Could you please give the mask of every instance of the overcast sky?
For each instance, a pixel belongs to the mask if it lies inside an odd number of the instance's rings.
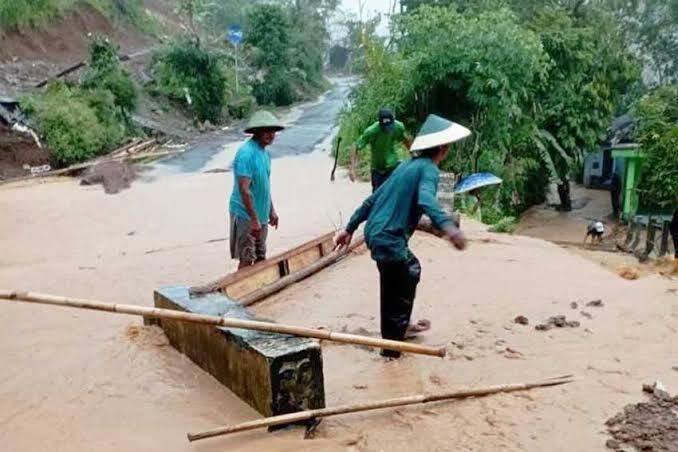
[[[363,21],[373,17],[378,13],[382,13],[382,20],[377,29],[377,34],[384,36],[388,34],[388,19],[383,15],[389,11],[389,7],[394,0],[361,0],[364,5],[363,10]],[[356,20],[358,18],[360,1],[358,0],[341,0],[340,9],[345,12],[350,13],[355,16]],[[332,33],[336,39],[338,35],[344,32],[344,30],[340,28],[336,28],[332,27]]]

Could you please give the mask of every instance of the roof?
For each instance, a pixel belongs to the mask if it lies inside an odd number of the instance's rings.
[[[15,106],[19,104],[19,100],[8,96],[0,95],[0,105],[9,106]]]
[[[617,149],[619,144],[633,143],[634,139],[634,134],[637,122],[631,115],[625,114],[614,119],[608,128],[607,133],[608,131],[607,137],[602,146],[604,148],[613,148]]]

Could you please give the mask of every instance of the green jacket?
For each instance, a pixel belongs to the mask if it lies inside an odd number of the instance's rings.
[[[422,214],[427,214],[435,227],[441,229],[452,221],[441,209],[436,196],[439,176],[439,169],[430,158],[421,157],[408,160],[400,164],[394,172],[382,186],[363,202],[350,219],[346,231],[352,234],[362,222],[367,221],[365,229],[365,240],[375,261],[389,262],[406,261],[408,254],[408,242],[418,224]]]
[[[406,133],[404,125],[400,121],[395,121],[393,130],[389,133],[382,131],[378,122],[375,122],[366,129],[356,142],[356,147],[360,150],[370,144],[371,152],[371,169],[383,173],[391,170],[399,164],[398,146],[405,142]]]

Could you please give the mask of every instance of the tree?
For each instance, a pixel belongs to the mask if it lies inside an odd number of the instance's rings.
[[[635,115],[639,121],[637,138],[646,157],[643,163],[643,171],[638,187],[640,202],[643,207],[658,211],[676,209],[678,204],[678,84],[659,88],[651,92],[641,99],[635,109]]]
[[[582,17],[576,18],[571,11],[560,8],[540,10],[526,25],[539,34],[543,46],[551,61],[547,81],[536,98],[539,109],[537,123],[539,130],[535,137],[535,143],[542,152],[543,158],[550,159],[549,165],[555,172],[562,210],[571,210],[569,183],[571,167],[581,165],[585,154],[596,149],[616,110],[621,104],[624,93],[639,78],[638,68],[620,41],[616,40],[614,30],[602,30],[594,25],[596,21]]]

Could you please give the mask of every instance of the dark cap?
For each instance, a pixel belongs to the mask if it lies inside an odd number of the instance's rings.
[[[394,127],[395,119],[393,114],[391,110],[387,108],[382,108],[379,112],[378,119],[379,125],[383,128],[381,129],[390,130]]]

